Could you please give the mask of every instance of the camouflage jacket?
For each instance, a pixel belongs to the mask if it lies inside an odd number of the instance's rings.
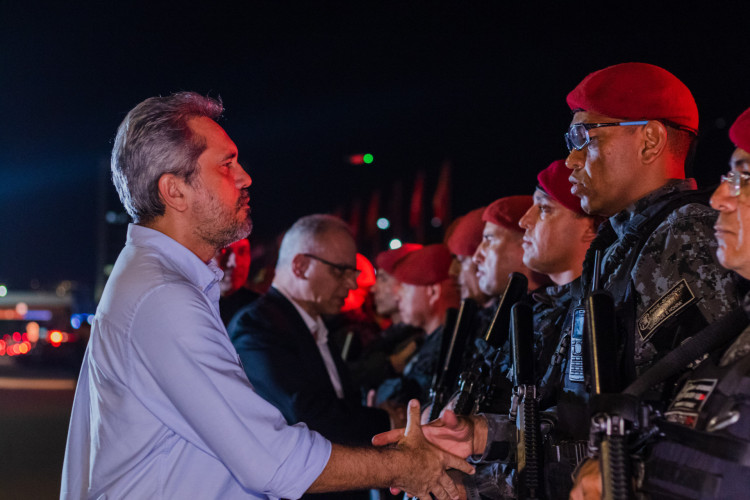
[[[617,305],[622,306],[627,297],[614,281],[627,282],[629,277],[634,310],[621,312],[634,314],[634,318],[625,318],[622,323],[632,328],[634,364],[638,373],[689,335],[706,324],[714,321],[739,306],[734,274],[722,267],[716,257],[717,243],[714,237],[715,211],[706,205],[698,203],[685,204],[669,213],[650,235],[637,255],[629,255],[635,250],[629,246],[628,239],[648,208],[656,204],[696,189],[695,180],[673,180],[609,219],[603,226],[609,225],[616,239],[605,249],[602,261],[602,287],[613,293]],[[582,290],[589,289],[591,275],[583,271]],[[593,267],[590,261],[594,256],[588,254],[584,269]],[[679,333],[679,326],[689,324],[687,331]],[[574,304],[580,296],[573,296]]]

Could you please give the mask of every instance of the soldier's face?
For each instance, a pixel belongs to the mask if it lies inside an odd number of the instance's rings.
[[[218,257],[219,266],[224,271],[224,275],[220,283],[221,294],[225,295],[231,293],[241,288],[247,280],[250,268],[251,257],[249,240],[243,238],[231,244],[227,247],[221,250]]]
[[[410,325],[420,328],[424,328],[429,321],[431,314],[430,298],[427,286],[422,286],[402,283],[399,289],[398,298],[398,307],[403,322]]]
[[[460,290],[460,295],[461,299],[467,298],[471,298],[480,302],[484,302],[486,298],[480,289],[477,274],[477,266],[471,256],[455,255],[450,268],[451,275],[455,277]]]
[[[376,310],[379,315],[390,316],[398,311],[398,303],[397,294],[401,284],[398,280],[381,268],[377,272],[375,285],[371,289]]]
[[[570,274],[575,277],[581,274],[583,260],[590,241],[589,236],[592,232],[592,220],[587,217],[579,217],[572,211],[550,197],[544,191],[538,190],[534,193],[534,203],[518,223],[525,230],[523,241],[523,263],[532,270],[549,275],[557,283],[555,276],[562,274]]]
[[[601,215],[608,217],[622,210],[638,198],[634,193],[640,193],[640,173],[636,154],[638,150],[638,135],[635,127],[616,127],[596,128],[589,130],[590,143],[580,151],[573,149],[567,157],[566,164],[572,171],[569,179],[573,185],[570,191],[581,199],[581,206],[587,213]],[[571,123],[609,123],[623,121],[593,112],[579,111],[574,116]]]
[[[521,233],[486,221],[483,233],[483,239],[472,258],[477,266],[477,275],[479,287],[484,294],[493,297],[499,296],[504,290],[509,279],[509,274],[516,271],[520,272],[523,268],[523,250],[521,244]]]
[[[190,187],[189,209],[192,217],[194,234],[200,240],[210,245],[217,250],[245,237],[250,233],[252,226],[247,188],[251,185],[251,179],[238,162],[238,154],[236,146],[223,129],[214,121],[206,117],[191,119],[188,125],[195,134],[203,137],[206,143],[206,148],[198,158],[198,176]]]
[[[722,182],[715,191],[711,199],[711,206],[720,212],[715,227],[715,234],[718,244],[717,256],[720,263],[725,267],[735,271],[746,278],[750,278],[750,188],[746,181],[742,180],[739,194],[735,197],[728,182]],[[750,153],[737,147],[732,156],[730,162],[731,171],[750,173]]]

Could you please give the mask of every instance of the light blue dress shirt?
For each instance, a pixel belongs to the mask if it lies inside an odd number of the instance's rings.
[[[137,225],[129,225],[126,245],[119,257],[100,301],[76,390],[64,461],[61,498],[212,499],[299,497],[320,474],[330,457],[331,443],[302,424],[288,426],[281,413],[253,391],[220,318],[218,305],[220,270],[212,263],[207,265],[185,247],[160,232]]]

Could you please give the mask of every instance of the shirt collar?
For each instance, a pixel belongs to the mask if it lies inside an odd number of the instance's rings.
[[[272,286],[288,300],[290,301],[302,318],[310,333],[315,332],[315,335],[317,343],[326,343],[328,331],[320,316],[313,318],[308,312],[304,310],[281,283],[273,283]]]
[[[132,223],[128,225],[126,244],[146,248],[151,248],[160,254],[165,265],[172,270],[184,276],[208,295],[210,288],[215,287],[218,291],[218,283],[223,276],[223,272],[212,259],[208,264],[204,262],[190,250],[172,238],[161,232],[147,227]]]
[[[697,185],[694,179],[691,178],[687,179],[673,179],[668,181],[665,185],[636,201],[620,212],[609,218],[612,229],[617,233],[618,237],[622,237],[626,228],[632,219],[648,207],[668,196],[678,192],[691,191],[697,189]]]

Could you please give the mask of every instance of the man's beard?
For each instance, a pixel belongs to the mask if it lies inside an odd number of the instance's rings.
[[[196,220],[195,230],[194,231],[197,236],[217,250],[248,236],[252,229],[252,221],[249,214],[250,209],[247,205],[248,199],[246,194],[240,197],[232,211],[223,206],[211,193],[207,193],[207,200],[197,207],[193,207],[193,214]],[[236,214],[241,211],[247,211],[244,219],[238,219]]]

